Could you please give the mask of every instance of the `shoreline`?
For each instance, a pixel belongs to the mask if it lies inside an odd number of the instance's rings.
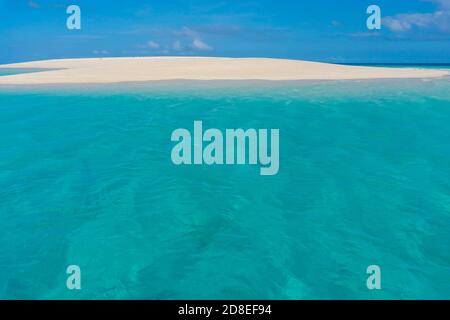
[[[297,89],[305,86],[307,87],[311,85],[317,86],[330,84],[365,85],[377,86],[381,88],[387,86],[389,87],[407,83],[412,84],[431,82],[437,80],[445,81],[450,80],[450,74],[449,76],[429,78],[406,78],[402,79],[394,78],[382,79],[384,78],[368,79],[318,80],[280,80],[276,81],[268,80],[191,80],[187,79],[175,80],[162,80],[121,82],[101,83],[64,83],[22,84],[0,84],[0,92],[17,91],[53,91],[58,90],[73,92],[97,92],[108,91],[121,92],[122,90],[139,92],[140,90],[148,91],[149,89],[154,90],[183,92],[188,91],[203,90],[206,92],[210,90],[245,89],[264,90],[268,88],[290,88]]]
[[[23,68],[32,69],[52,69],[37,72],[0,76],[0,85],[46,85],[69,84],[101,84],[197,80],[202,81],[289,81],[314,80],[360,80],[383,79],[413,79],[436,78],[448,76],[450,72],[440,69],[396,68],[364,66],[357,66],[293,60],[262,58],[221,58],[199,57],[136,57],[134,58],[96,58],[49,60],[0,65],[0,68],[15,69]]]

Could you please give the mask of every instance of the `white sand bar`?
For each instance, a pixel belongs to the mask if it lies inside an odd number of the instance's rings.
[[[294,60],[257,58],[222,58],[200,57],[135,57],[131,58],[100,58],[52,60],[0,65],[0,68],[39,68],[60,69],[35,73],[0,76],[0,84],[14,85],[19,84],[67,84],[135,82],[169,80],[309,80],[381,79],[408,78],[426,78],[446,76],[450,73],[443,70],[400,68],[349,66]]]

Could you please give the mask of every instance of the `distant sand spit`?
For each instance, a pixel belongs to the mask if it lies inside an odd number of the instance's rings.
[[[58,69],[44,72],[0,76],[0,84],[11,85],[58,84],[109,83],[156,81],[167,80],[271,80],[275,81],[288,80],[336,80],[369,79],[429,78],[447,76],[448,72],[443,70],[350,66],[295,60],[256,58],[223,58],[201,57],[134,57],[130,58],[96,58],[51,60],[1,65],[0,68],[35,68]]]

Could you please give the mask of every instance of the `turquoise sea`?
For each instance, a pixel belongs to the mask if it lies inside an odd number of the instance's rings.
[[[450,299],[450,78],[431,80],[403,80],[300,82],[173,82],[84,86],[2,87],[0,94],[0,298],[51,299]],[[280,128],[280,172],[274,176],[259,176],[259,166],[174,166],[171,161],[171,132],[179,127],[192,130],[193,120],[202,120],[204,128]],[[366,267],[379,264],[382,273],[381,290],[367,290]],[[66,289],[67,265],[80,265],[82,290]]]

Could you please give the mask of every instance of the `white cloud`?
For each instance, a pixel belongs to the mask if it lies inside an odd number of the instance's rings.
[[[160,48],[160,44],[154,41],[148,41],[146,45],[148,48],[153,49],[158,49]]]
[[[438,7],[437,11],[430,13],[397,14],[397,15],[383,18],[383,24],[389,29],[394,32],[407,32],[415,29],[424,30],[432,30],[446,33],[450,33],[450,0],[423,0],[425,1],[435,3]]]
[[[214,49],[206,43],[199,39],[194,39],[192,43],[193,48],[202,51],[209,51]]]
[[[179,51],[186,48],[196,51],[210,51],[214,49],[208,44],[204,41],[199,38],[199,33],[196,31],[192,29],[187,27],[183,27],[182,29],[174,32],[176,36],[184,38],[186,40],[191,42],[191,45],[183,46],[179,45],[173,46],[174,49]]]
[[[150,40],[143,44],[137,45],[137,48],[142,49],[147,51],[152,50],[152,53],[169,54],[167,53],[186,54],[194,54],[195,52],[215,50],[214,48],[204,40],[199,33],[188,27],[182,27],[184,28],[173,30],[167,29],[162,33],[157,35],[158,39],[163,39],[163,36],[166,36],[167,40],[158,41]]]

